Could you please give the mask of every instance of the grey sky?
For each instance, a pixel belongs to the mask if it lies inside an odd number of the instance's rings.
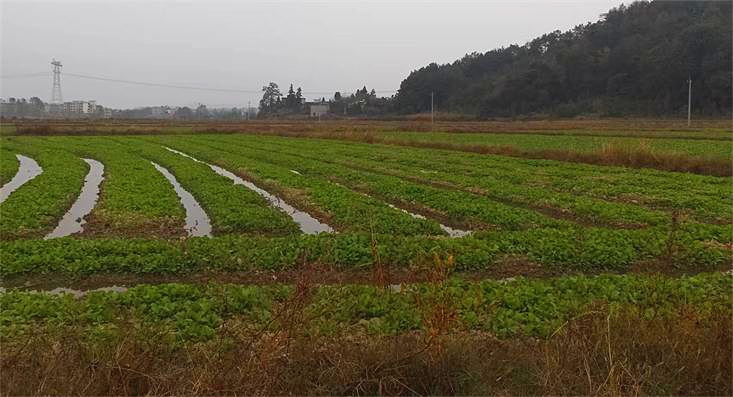
[[[522,44],[539,35],[557,29],[566,30],[576,25],[597,20],[602,13],[620,4],[620,0],[572,1],[268,1],[215,2],[211,1],[55,1],[1,0],[0,5],[0,65],[3,77],[46,71],[49,76],[1,79],[0,94],[3,98],[38,96],[48,102],[51,92],[51,57],[63,62],[62,87],[64,100],[93,99],[106,106],[125,107],[166,104],[173,105],[245,106],[249,100],[255,105],[261,96],[257,93],[210,92],[131,85],[83,79],[63,74],[65,72],[148,82],[257,91],[269,81],[275,81],[285,92],[290,82],[302,87],[309,99],[339,90],[349,93],[364,85],[378,90],[383,95],[391,95],[410,71],[432,62],[451,62],[469,52],[481,52],[515,43]]]

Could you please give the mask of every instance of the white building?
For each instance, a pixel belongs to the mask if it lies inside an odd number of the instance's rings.
[[[97,105],[95,100],[85,101],[77,101],[64,102],[62,108],[64,113],[75,114],[89,114],[87,115],[95,114],[97,109]]]
[[[66,113],[83,113],[83,106],[84,102],[82,101],[71,101],[69,102],[64,102],[63,107],[63,111]]]
[[[315,103],[309,103],[309,115],[312,117],[316,117],[320,118],[320,117],[328,114],[330,110],[330,106],[329,103],[313,102]]]
[[[82,107],[82,113],[87,114],[91,114],[96,113],[96,102],[95,100],[91,100],[89,101],[83,102]]]

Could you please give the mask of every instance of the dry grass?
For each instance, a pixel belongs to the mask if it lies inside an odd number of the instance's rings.
[[[650,168],[668,171],[687,172],[706,175],[723,176],[733,176],[733,164],[729,159],[692,156],[681,153],[666,153],[653,151],[648,144],[632,147],[617,146],[607,143],[601,150],[584,152],[571,150],[548,149],[544,150],[523,150],[515,146],[507,145],[492,145],[460,144],[445,142],[437,142],[406,140],[384,138],[369,134],[355,134],[345,135],[341,134],[329,138],[341,139],[371,143],[378,143],[412,147],[462,151],[483,154],[492,154],[523,158],[554,160],[598,165],[623,166],[635,168]]]
[[[248,394],[271,395],[294,394],[356,394],[379,395],[474,394],[631,395],[654,394],[697,395],[730,395],[733,391],[731,384],[731,318],[700,321],[693,312],[682,307],[673,319],[643,319],[633,313],[611,318],[602,307],[565,325],[546,341],[529,338],[499,340],[485,333],[426,331],[391,337],[357,334],[333,336],[317,336],[298,331],[297,304],[288,309],[293,325],[281,331],[253,331],[234,320],[227,322],[215,341],[173,349],[157,343],[152,331],[122,323],[120,336],[103,344],[90,344],[82,332],[69,328],[60,336],[32,335],[21,345],[4,343],[0,360],[2,375],[0,390],[3,395],[115,395]],[[438,319],[435,327],[443,327],[446,323]]]
[[[132,134],[199,133],[207,132],[226,133],[320,133],[369,132],[434,131],[464,133],[480,132],[545,134],[554,135],[591,135],[660,138],[711,139],[729,140],[733,125],[729,119],[696,120],[691,127],[687,127],[685,120],[671,119],[592,119],[467,121],[463,118],[450,116],[431,124],[428,117],[417,115],[389,120],[355,119],[328,120],[320,122],[309,120],[197,121],[128,120],[13,120],[14,129],[6,133],[17,135],[87,135]]]

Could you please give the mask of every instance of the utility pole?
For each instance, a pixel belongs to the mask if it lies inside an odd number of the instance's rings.
[[[434,92],[431,92],[431,129],[434,125]]]
[[[248,106],[246,112],[246,119],[248,122],[250,117],[251,101],[248,101]]]
[[[687,124],[689,128],[691,125],[691,89],[692,81],[690,76],[688,79],[688,117]]]

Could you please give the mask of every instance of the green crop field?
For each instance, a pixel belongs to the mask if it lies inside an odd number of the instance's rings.
[[[31,278],[47,272],[94,274],[98,272],[165,273],[297,268],[308,262],[340,267],[368,268],[376,259],[391,266],[408,268],[437,256],[454,256],[457,271],[488,271],[511,255],[550,271],[627,271],[651,264],[704,271],[715,269],[728,261],[733,227],[733,188],[730,178],[495,156],[452,151],[314,139],[240,135],[189,135],[183,136],[115,137],[10,137],[2,139],[2,163],[17,169],[14,153],[36,158],[44,173],[21,187],[0,205],[2,261],[0,272],[6,276]],[[89,223],[81,234],[49,241],[36,238],[50,231],[81,189],[87,167],[80,158],[96,158],[106,166],[99,201],[89,215]],[[185,238],[184,212],[172,187],[150,163],[163,165],[175,175],[181,186],[191,193],[211,219],[214,238]],[[244,178],[333,228],[335,233],[302,234],[293,218],[250,189],[214,172],[209,165],[217,165]],[[464,230],[463,237],[448,236],[450,230]],[[117,261],[106,258],[111,250],[117,252]],[[161,247],[159,251],[142,249],[151,246]]]
[[[473,145],[500,145],[515,146],[524,150],[571,150],[585,152],[599,150],[605,146],[633,148],[647,147],[650,151],[680,153],[688,155],[730,159],[732,157],[730,132],[722,132],[717,134],[709,133],[693,139],[689,133],[682,138],[669,138],[662,136],[634,137],[586,135],[567,135],[555,131],[551,134],[511,133],[442,133],[438,132],[429,134],[413,132],[384,132],[376,135],[388,141],[403,140],[422,142],[448,142],[456,144]]]
[[[610,327],[629,321],[688,324],[680,319],[693,318],[700,331],[729,320],[732,314],[733,181],[731,177],[480,153],[403,144],[389,139],[497,145],[511,144],[528,149],[597,150],[607,144],[639,145],[696,156],[730,159],[730,141],[523,134],[383,133],[380,143],[342,139],[251,134],[212,134],[115,136],[5,136],[0,139],[0,181],[5,185],[18,171],[17,153],[35,159],[44,171],[11,193],[0,206],[0,341],[6,346],[22,346],[34,337],[67,338],[72,331],[92,350],[130,337],[167,346],[167,354],[193,348],[220,349],[249,335],[293,335],[294,324],[304,338],[401,337],[424,335],[431,350],[440,338],[481,334],[508,341],[553,340],[599,312]],[[90,167],[81,159],[94,159],[104,164],[104,178],[91,213],[83,215],[83,232],[60,238],[44,239],[79,195]],[[210,223],[210,236],[191,237],[189,208],[181,204],[181,189],[188,192]],[[181,186],[174,187],[155,166],[166,169]],[[221,168],[256,186],[236,184]],[[312,232],[308,222],[327,228],[330,232]],[[652,391],[667,392],[671,386],[657,385]],[[58,289],[52,294],[35,291]]]

